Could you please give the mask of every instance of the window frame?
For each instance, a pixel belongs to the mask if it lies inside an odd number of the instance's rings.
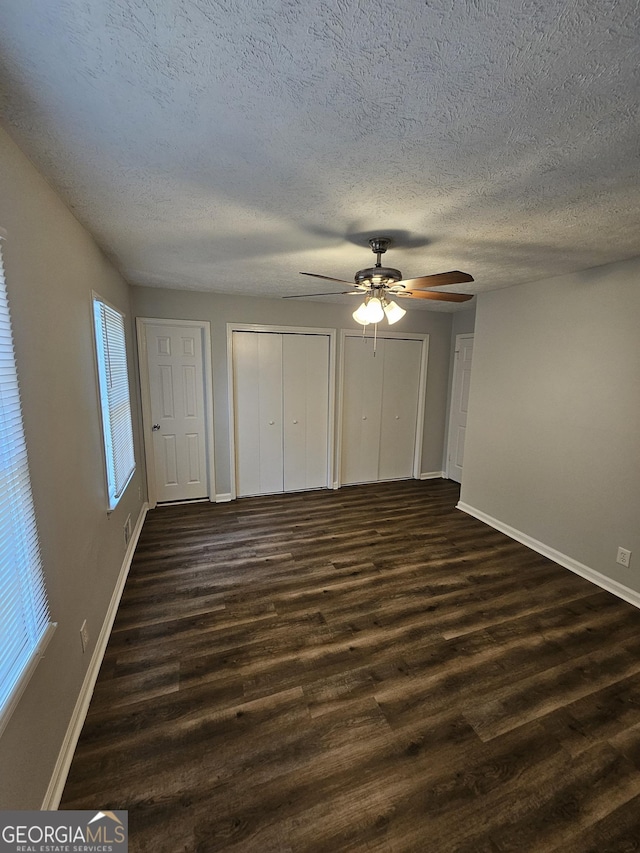
[[[127,344],[126,323],[126,314],[96,292],[92,290],[92,321],[97,382],[97,397],[101,423],[103,458],[108,512],[112,512],[123,497],[137,469],[133,428],[133,407],[128,365],[129,351]],[[122,389],[126,389],[126,400],[120,402],[127,414],[126,423],[128,435],[114,440],[114,406],[110,404],[110,386],[109,377],[118,372],[118,366],[109,361],[108,353],[109,343],[105,316],[109,312],[117,316],[122,331],[122,345],[118,354],[120,358],[119,370]],[[128,466],[125,476],[119,480],[119,462],[117,455],[120,442],[123,438],[127,440],[124,449],[131,457],[124,461]]]

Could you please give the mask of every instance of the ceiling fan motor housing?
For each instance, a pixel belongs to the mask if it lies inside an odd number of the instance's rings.
[[[355,275],[355,280],[356,284],[365,284],[384,285],[391,286],[402,279],[402,273],[397,269],[378,266],[367,268],[358,271]]]

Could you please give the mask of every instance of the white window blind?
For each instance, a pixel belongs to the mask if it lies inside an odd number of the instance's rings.
[[[135,471],[135,463],[128,375],[124,315],[96,296],[93,303],[99,380],[106,462],[109,508],[114,509]]]
[[[0,235],[0,732],[4,727],[42,653],[54,626],[50,625],[32,497],[8,302],[2,255],[3,240]]]

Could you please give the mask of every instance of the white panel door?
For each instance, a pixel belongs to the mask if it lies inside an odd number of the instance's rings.
[[[384,344],[383,382],[381,416],[380,445],[378,480],[389,480],[410,478],[413,472],[418,411],[419,388],[422,352],[422,342],[417,340],[386,339]]]
[[[203,498],[209,495],[205,422],[202,330],[192,326],[145,324],[146,349],[152,424],[144,426],[152,431],[155,468],[156,496],[158,501],[170,501]]]
[[[384,352],[387,341],[378,338],[375,356],[372,338],[347,336],[344,341],[344,366],[343,387],[341,481],[344,485],[378,480],[382,407]]]
[[[461,483],[470,385],[474,335],[458,335],[456,339],[455,361],[451,402],[448,447],[448,476],[456,481]]]
[[[245,496],[281,492],[284,486],[283,465],[282,384],[282,335],[276,334],[233,331],[233,363],[235,418],[236,488],[238,496]]]
[[[283,340],[284,491],[293,491],[326,487],[328,476],[329,355],[329,337],[325,335],[285,334]]]

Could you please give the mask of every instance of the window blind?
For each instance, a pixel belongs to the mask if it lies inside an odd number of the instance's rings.
[[[94,297],[94,314],[98,368],[106,461],[109,507],[114,509],[135,471],[135,462],[128,377],[124,315],[98,297]]]
[[[0,235],[0,732],[5,726],[54,626],[50,624],[32,496],[17,374],[2,254],[3,240]]]

